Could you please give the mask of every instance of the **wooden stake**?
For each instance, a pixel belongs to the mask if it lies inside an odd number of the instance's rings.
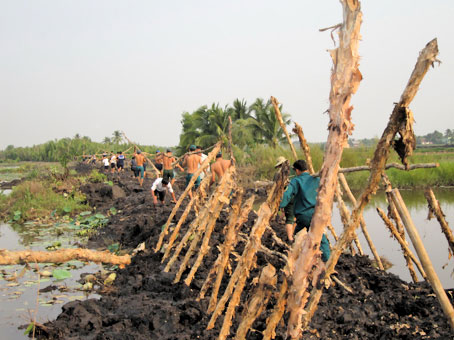
[[[237,330],[235,338],[237,340],[246,340],[246,336],[256,318],[260,315],[270,299],[272,292],[272,288],[274,288],[277,280],[276,275],[276,270],[270,263],[262,269],[260,277],[258,281],[258,286],[254,290],[250,299],[247,304],[241,317],[241,322]]]
[[[425,280],[426,276],[425,273],[421,265],[412,252],[408,246],[407,242],[401,237],[401,235],[386,215],[383,210],[378,207],[376,209],[378,213],[384,222],[386,226],[390,231],[392,235],[399,243],[406,259],[408,258],[410,261],[407,260],[407,266],[410,272],[410,274],[414,282],[418,282],[418,279],[413,267],[412,261],[416,264],[418,269]]]
[[[441,226],[442,231],[446,237],[450,248],[452,253],[454,254],[454,237],[452,232],[446,220],[445,219],[445,215],[442,210],[437,199],[436,198],[431,188],[427,188],[425,191],[425,196],[428,202],[430,211],[436,216]]]
[[[161,260],[162,264],[168,257],[175,241],[178,236],[180,230],[182,225],[186,219],[195,201],[200,204],[205,201],[206,197],[206,192],[203,188],[207,187],[209,184],[209,178],[207,175],[202,181],[200,187],[201,190],[198,190],[196,194],[192,197],[190,201],[186,207],[175,228],[169,240],[167,246],[166,244],[165,252]]]
[[[232,293],[231,298],[224,320],[219,339],[224,340],[229,333],[231,323],[235,309],[238,304],[252,265],[256,252],[260,249],[261,243],[261,238],[270,220],[278,211],[280,201],[284,191],[284,185],[287,181],[289,170],[288,164],[284,163],[280,170],[277,180],[273,185],[268,196],[267,201],[262,204],[258,212],[258,217],[251,231],[249,239],[245,247],[242,255],[225,291],[216,308],[208,324],[207,329],[213,328],[217,318],[223,311],[226,303]]]
[[[307,276],[311,271],[310,266],[315,263],[315,258],[318,253],[321,240],[325,228],[331,220],[332,206],[334,195],[336,188],[338,171],[344,145],[347,143],[347,138],[354,128],[350,118],[353,107],[349,105],[351,97],[358,89],[362,76],[359,70],[359,57],[358,48],[360,37],[360,27],[362,19],[362,15],[359,1],[353,1],[341,0],[343,8],[344,19],[343,24],[339,32],[339,47],[330,52],[333,62],[333,66],[331,78],[330,105],[328,110],[330,119],[328,127],[329,133],[325,151],[324,160],[321,171],[321,177],[318,192],[317,202],[309,231],[308,238],[301,239],[301,243],[294,249],[301,249],[297,262],[302,264],[292,276],[299,276],[299,281],[292,278],[289,290],[288,309],[290,313],[287,331],[287,335],[294,339],[299,339],[301,335],[301,319],[303,315],[305,299],[301,293],[301,287],[297,287],[303,282],[307,282]],[[298,292],[292,295],[292,291]]]
[[[211,236],[213,230],[217,219],[221,211],[225,204],[229,204],[230,200],[229,196],[231,196],[232,188],[234,183],[232,177],[235,171],[235,167],[231,166],[226,171],[222,178],[226,183],[226,188],[224,191],[225,195],[219,197],[220,204],[218,209],[211,215],[206,227],[203,240],[199,250],[198,255],[195,261],[192,266],[191,270],[184,282],[188,286],[189,286],[202,261],[205,256],[208,252],[210,248],[209,243]]]
[[[434,291],[438,298],[444,312],[453,330],[454,330],[454,309],[449,300],[434,269],[417,230],[414,225],[409,213],[401,196],[397,189],[393,189],[392,193],[392,197],[401,218],[413,244],[429,281]]]
[[[266,322],[267,327],[263,333],[263,340],[269,340],[274,339],[276,335],[275,330],[278,324],[282,318],[284,313],[287,300],[287,292],[288,286],[286,277],[281,285],[277,302],[270,316]]]
[[[310,149],[306,140],[304,136],[303,131],[301,127],[298,123],[294,122],[295,126],[293,130],[293,132],[297,134],[299,139],[301,148],[305,156],[308,167],[310,174],[314,174],[315,173],[310,152]]]
[[[167,235],[170,224],[177,211],[184,199],[192,188],[194,184],[201,172],[209,166],[211,160],[215,158],[216,155],[219,151],[221,147],[221,142],[218,142],[211,152],[210,152],[205,160],[199,168],[195,172],[193,176],[187,186],[184,192],[182,193],[174,207],[161,233],[157,244],[154,250],[156,252],[160,250],[165,236]]]
[[[348,222],[350,218],[350,213],[343,200],[342,197],[340,189],[340,185],[338,183],[338,185],[335,192],[335,196],[341,216],[341,219],[344,225],[344,228],[348,227]],[[360,255],[364,255],[362,248],[359,242],[357,234],[356,235],[356,231],[353,236],[353,239],[357,247],[358,251]],[[354,255],[353,251],[352,250],[352,255]],[[351,245],[351,249],[353,250],[353,248]]]
[[[214,269],[216,274],[216,278],[215,282],[213,286],[212,293],[209,303],[208,312],[211,313],[214,311],[217,304],[217,295],[219,291],[224,273],[229,260],[229,257],[232,250],[236,246],[238,239],[238,233],[245,221],[247,221],[249,214],[252,209],[255,198],[255,196],[251,196],[244,204],[241,209],[241,213],[235,222],[233,219],[232,219],[227,228],[225,240],[215,264],[212,269]],[[202,289],[203,292],[203,286]]]
[[[217,187],[210,200],[204,207],[202,217],[198,218],[192,233],[193,238],[190,246],[176,275],[173,283],[178,283],[180,279],[201,237],[205,231],[207,226],[214,220],[214,221],[218,218],[219,214],[222,209],[224,204],[229,202],[228,196],[232,190],[226,177],[224,175],[220,183]],[[174,261],[182,249],[179,244],[171,260]],[[189,239],[185,237],[185,243]]]
[[[368,232],[363,216],[361,214],[360,221],[360,225],[362,229],[363,234],[365,237],[371,251],[379,268],[379,269],[384,270],[383,263],[382,265],[381,259],[378,253]],[[351,191],[347,181],[344,175],[345,174],[340,173],[338,176],[341,184],[344,189],[345,194],[346,193],[353,205],[357,204],[356,200],[352,192]]]
[[[295,160],[299,159],[298,158],[293,144],[286,128],[286,126],[282,118],[282,116],[279,107],[279,103],[275,97],[271,96],[271,102],[274,107],[275,114],[278,121],[286,137],[292,152]]]
[[[412,114],[408,107],[414,97],[421,82],[428,69],[435,62],[438,51],[437,40],[435,39],[426,45],[419,55],[418,59],[409,81],[403,93],[399,102],[394,109],[387,126],[384,131],[375,151],[373,159],[370,166],[371,170],[368,183],[352,213],[348,229],[344,231],[332,252],[330,258],[327,263],[326,277],[332,274],[335,266],[345,246],[351,242],[352,233],[356,228],[359,223],[362,211],[378,188],[381,176],[390,152],[390,147],[393,145],[395,137],[398,132],[404,134],[401,127],[406,127],[413,122]],[[312,291],[310,300],[304,316],[303,327],[307,327],[316,309],[322,293],[321,289],[315,287]],[[410,140],[409,144],[411,147],[412,143]],[[314,224],[314,217],[312,221]]]

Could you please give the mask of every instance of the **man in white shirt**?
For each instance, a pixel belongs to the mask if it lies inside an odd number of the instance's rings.
[[[174,192],[170,183],[166,180],[162,178],[157,178],[154,182],[151,188],[151,192],[153,199],[154,204],[157,204],[157,194],[159,197],[159,201],[160,199],[161,204],[164,204],[165,195],[167,190],[171,193],[173,200],[174,203],[176,203],[176,198]]]
[[[197,154],[201,157],[201,163],[203,163],[208,156],[206,154],[202,153],[202,148],[201,146],[197,146],[196,149]],[[209,169],[209,166],[207,171],[207,169],[205,169],[199,176],[201,180],[206,176]],[[198,168],[200,168],[201,164],[199,164]]]

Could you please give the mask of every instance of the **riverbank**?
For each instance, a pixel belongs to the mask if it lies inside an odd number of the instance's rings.
[[[90,183],[83,189],[88,200],[97,204],[97,211],[114,206],[118,213],[110,218],[108,224],[90,239],[89,247],[102,247],[117,242],[124,248],[135,248],[140,242],[145,242],[145,251],[139,252],[125,269],[119,270],[112,289],[99,300],[76,301],[63,305],[63,311],[56,320],[48,323],[40,331],[40,338],[61,339],[197,339],[217,339],[222,323],[222,317],[213,330],[205,330],[210,316],[206,313],[207,299],[195,301],[209,270],[217,255],[216,245],[223,240],[222,230],[226,223],[227,213],[223,212],[216,223],[211,247],[212,251],[204,260],[189,288],[184,283],[172,284],[175,272],[164,273],[160,253],[154,253],[151,249],[156,245],[161,229],[174,205],[154,206],[149,191],[151,180],[147,179],[141,188],[129,174],[109,175],[109,179],[126,194],[115,199],[104,185]],[[452,334],[445,317],[428,283],[411,284],[401,280],[396,276],[376,269],[371,265],[369,258],[344,254],[336,268],[339,279],[351,288],[354,293],[349,293],[337,284],[324,291],[321,302],[305,338],[310,339],[344,339],[349,336],[359,339],[448,339]],[[263,315],[254,323],[247,339],[261,339],[266,320],[276,301],[273,295]],[[268,248],[283,252],[281,248],[275,244],[270,233],[265,233],[262,241]],[[257,263],[261,264],[271,261],[279,272],[283,264],[259,253]],[[251,281],[259,273],[253,269],[243,294],[250,294],[252,287]],[[252,211],[242,231],[247,233],[257,216]],[[244,306],[238,307],[232,330],[236,330]],[[284,239],[282,224],[272,222],[271,227]],[[277,330],[276,339],[284,339],[285,328],[281,324]],[[181,193],[183,183],[179,180],[176,184],[177,194]],[[194,215],[190,215],[182,228],[186,230]],[[186,201],[176,214],[176,221],[182,214]],[[223,291],[227,283],[228,275],[220,286]],[[240,254],[242,250],[241,243],[235,251]],[[181,257],[174,268],[178,268]]]

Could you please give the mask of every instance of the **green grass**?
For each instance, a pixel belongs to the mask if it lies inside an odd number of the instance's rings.
[[[428,153],[426,149],[421,150],[417,149],[409,159],[410,164],[425,163],[439,163],[439,167],[426,169],[418,169],[410,171],[406,171],[395,169],[390,169],[386,171],[390,179],[393,186],[400,188],[423,188],[429,186],[437,187],[444,186],[454,186],[454,153],[452,148],[439,149],[429,151]],[[242,172],[255,180],[270,180],[273,178],[275,171],[274,167],[277,157],[282,156],[291,160],[290,165],[293,163],[293,158],[290,148],[280,146],[274,149],[263,145],[259,145],[248,150],[235,150],[235,156],[240,167],[247,170]],[[353,167],[365,165],[373,158],[375,148],[369,147],[362,147],[358,148],[350,148],[344,149],[340,165],[343,168]],[[362,171],[359,172],[345,174],[352,190],[358,191],[365,187],[369,176],[369,171]],[[310,146],[315,171],[319,170],[321,166],[323,158],[323,151],[319,145],[315,144]],[[392,150],[387,163],[396,163],[401,164],[400,157]],[[304,159],[301,149],[297,146],[296,150],[299,158]]]
[[[4,219],[10,219],[16,222],[21,222],[38,218],[55,217],[66,215],[72,215],[81,211],[90,209],[85,203],[85,196],[76,190],[68,194],[63,194],[55,192],[52,188],[52,183],[48,181],[41,181],[31,180],[22,183],[14,188],[9,196],[0,195],[0,216]]]

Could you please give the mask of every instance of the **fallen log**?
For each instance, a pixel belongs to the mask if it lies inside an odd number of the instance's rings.
[[[97,263],[107,263],[122,266],[129,265],[131,261],[131,256],[129,255],[118,256],[113,254],[108,251],[98,251],[86,249],[74,248],[76,249],[60,249],[53,251],[36,251],[26,250],[18,251],[0,250],[0,265],[24,264],[29,263],[62,263],[74,260],[79,260],[89,262],[89,261]]]

